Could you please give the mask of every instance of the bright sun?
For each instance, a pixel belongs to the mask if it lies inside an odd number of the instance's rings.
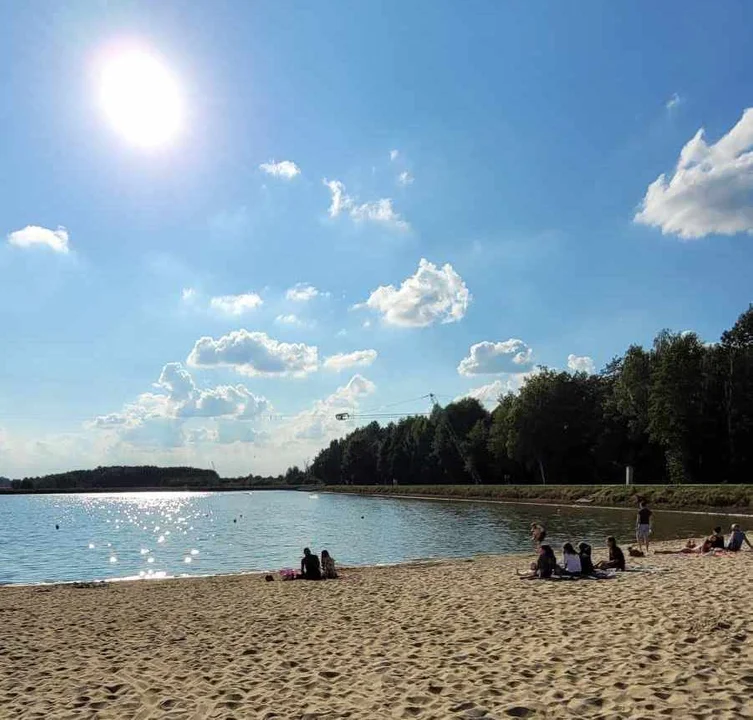
[[[180,129],[183,107],[182,99],[177,82],[165,66],[151,54],[138,49],[129,49],[112,56],[105,63],[100,76],[100,101],[105,113],[115,129],[133,144],[146,147],[152,147],[164,144],[173,138]]]

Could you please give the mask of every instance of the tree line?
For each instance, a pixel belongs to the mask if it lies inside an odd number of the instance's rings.
[[[284,478],[328,484],[412,484],[509,483],[596,484],[624,482],[626,465],[633,467],[636,483],[748,483],[753,475],[753,304],[716,343],[706,344],[694,333],[661,331],[649,349],[634,344],[597,374],[546,369],[528,378],[519,393],[502,395],[490,413],[475,399],[466,398],[435,410],[428,416],[410,416],[384,426],[373,422],[329,443],[305,471],[291,467]]]

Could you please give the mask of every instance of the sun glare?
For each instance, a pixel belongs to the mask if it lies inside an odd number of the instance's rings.
[[[132,49],[122,51],[106,60],[100,75],[100,99],[103,110],[114,128],[128,141],[136,145],[147,147],[163,145],[172,139],[179,131],[182,118],[182,99],[176,80],[166,67],[154,56],[142,50]]]

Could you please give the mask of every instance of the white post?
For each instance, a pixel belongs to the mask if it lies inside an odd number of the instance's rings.
[[[634,468],[628,465],[627,467],[626,465],[625,482],[626,485],[633,485]]]

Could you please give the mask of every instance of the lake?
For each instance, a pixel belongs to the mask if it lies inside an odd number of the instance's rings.
[[[531,550],[528,529],[534,519],[543,522],[557,551],[564,541],[602,543],[610,533],[627,543],[632,535],[635,514],[632,510],[581,508],[386,498],[289,491],[211,492],[96,493],[0,496],[0,584],[181,576],[233,573],[297,567],[303,546],[309,546],[317,553],[326,547],[340,565],[388,564],[437,557],[468,557],[476,554],[517,552]],[[655,539],[707,534],[715,523],[729,527],[731,516],[657,512]]]

